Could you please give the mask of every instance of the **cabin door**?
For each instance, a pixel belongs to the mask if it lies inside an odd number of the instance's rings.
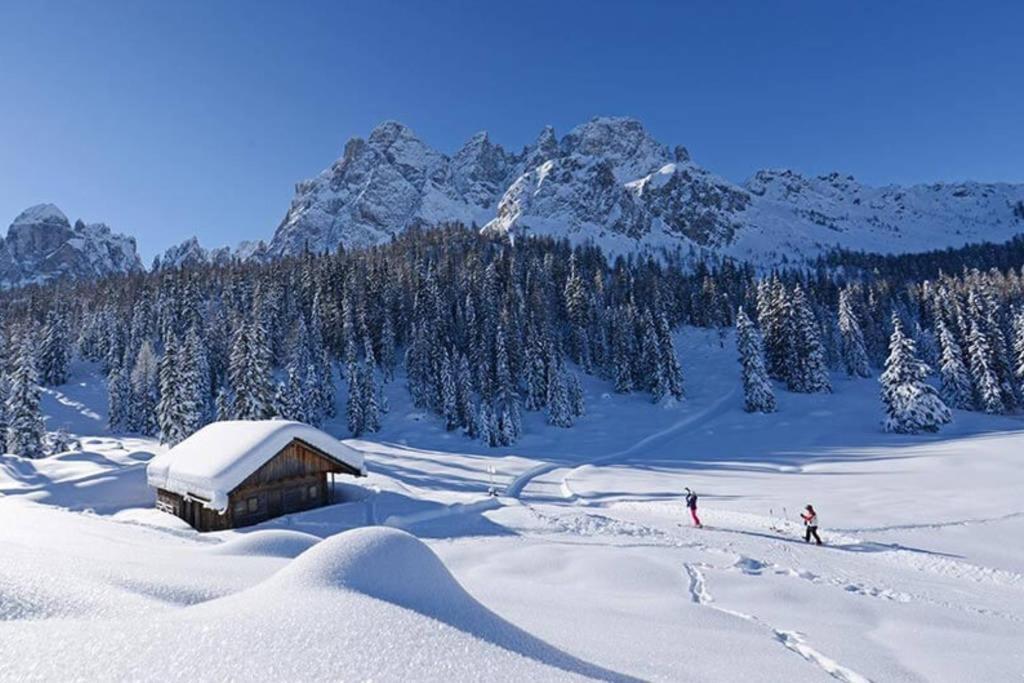
[[[270,489],[267,494],[268,513],[270,517],[275,517],[283,514],[282,495],[281,489]]]

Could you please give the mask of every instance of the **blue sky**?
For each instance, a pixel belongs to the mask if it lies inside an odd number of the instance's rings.
[[[29,204],[56,202],[72,219],[101,220],[136,236],[145,259],[195,233],[208,246],[270,236],[286,210],[295,182],[314,175],[340,155],[346,138],[365,135],[382,119],[399,119],[440,150],[450,153],[477,130],[487,129],[495,140],[517,150],[550,123],[559,134],[597,114],[637,116],[664,143],[686,145],[698,163],[739,182],[761,167],[790,167],[813,174],[839,169],[872,184],[965,179],[1024,181],[1024,3],[802,2],[378,2],[136,1],[62,2],[0,0],[0,228]]]

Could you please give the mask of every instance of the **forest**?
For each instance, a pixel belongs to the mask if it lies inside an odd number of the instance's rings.
[[[417,407],[433,413],[445,428],[496,447],[514,444],[522,432],[522,411],[543,411],[549,424],[568,429],[586,410],[579,374],[604,378],[615,392],[644,392],[653,403],[685,399],[686,384],[673,331],[684,325],[718,329],[725,345],[736,327],[737,371],[748,411],[774,411],[776,389],[806,393],[831,391],[831,373],[880,378],[882,428],[905,432],[932,431],[951,419],[949,408],[1007,414],[1024,406],[1024,325],[1021,241],[898,257],[836,252],[807,267],[766,272],[722,258],[665,253],[609,258],[597,247],[544,238],[496,241],[460,224],[408,231],[383,246],[251,263],[235,263],[20,288],[0,294],[0,446],[3,451],[36,458],[66,446],[66,434],[46,432],[39,408],[39,385],[62,385],[75,358],[99,364],[107,378],[110,430],[157,437],[173,445],[213,420],[284,418],[318,424],[342,409],[352,436],[378,431],[389,410],[383,388],[389,382],[403,382]],[[346,383],[344,406],[334,405],[338,382]]]

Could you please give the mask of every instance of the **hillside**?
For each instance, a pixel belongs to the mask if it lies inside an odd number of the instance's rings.
[[[498,680],[844,680],[1005,680],[1021,669],[1024,556],[1012,540],[1024,530],[1018,495],[1022,475],[1020,419],[956,411],[955,423],[940,435],[909,437],[880,433],[877,382],[834,376],[835,393],[805,396],[780,392],[780,412],[768,416],[743,413],[731,340],[700,330],[684,330],[676,339],[693,391],[685,403],[653,411],[643,397],[616,395],[599,379],[584,382],[590,411],[572,431],[550,427],[531,414],[521,443],[496,451],[452,435],[437,420],[412,407],[404,388],[391,384],[392,417],[374,439],[350,442],[365,452],[372,476],[358,485],[338,484],[348,502],[290,516],[249,529],[200,535],[150,507],[143,469],[156,443],[105,433],[96,369],[80,364],[66,389],[43,399],[51,427],[64,422],[82,437],[85,450],[35,462],[4,455],[0,469],[0,678],[146,678],[171,666],[177,677],[213,678],[271,669],[284,678],[335,677],[436,680],[485,675]],[[814,502],[822,516],[825,547],[804,546],[793,518],[805,502]],[[684,485],[698,490],[706,529],[692,529],[681,505]],[[487,498],[491,466],[503,496]],[[50,656],[55,638],[62,642],[61,657]],[[326,429],[343,435],[340,420]],[[300,642],[305,656],[289,656]]]

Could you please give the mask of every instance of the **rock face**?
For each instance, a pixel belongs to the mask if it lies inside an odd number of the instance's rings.
[[[850,177],[835,173],[815,178],[788,171],[760,171],[744,184],[732,183],[695,164],[685,146],[670,148],[654,139],[636,119],[604,117],[580,125],[558,140],[550,126],[519,153],[511,153],[479,132],[450,158],[432,149],[401,124],[389,122],[377,127],[366,140],[355,138],[346,145],[343,157],[315,178],[298,184],[293,202],[267,250],[272,255],[379,244],[411,226],[452,221],[474,224],[495,235],[548,234],[578,241],[593,240],[615,254],[643,248],[699,247],[769,264],[811,256],[833,246],[884,252],[917,251],[984,240],[1003,240],[1024,230],[1024,185],[963,183],[874,188],[859,184]]]
[[[179,268],[190,268],[205,265],[224,265],[229,264],[233,256],[230,247],[223,247],[211,249],[204,248],[200,245],[197,237],[193,236],[180,244],[170,247],[161,255],[155,256],[151,270],[156,271]]]
[[[107,225],[100,223],[87,224],[79,220],[72,226],[65,215],[53,204],[41,204],[30,208],[21,213],[10,226],[6,238],[0,241],[0,286],[7,288],[34,283],[43,283],[63,277],[76,278],[92,278],[141,271],[143,268],[137,252],[134,238],[113,233]]]

